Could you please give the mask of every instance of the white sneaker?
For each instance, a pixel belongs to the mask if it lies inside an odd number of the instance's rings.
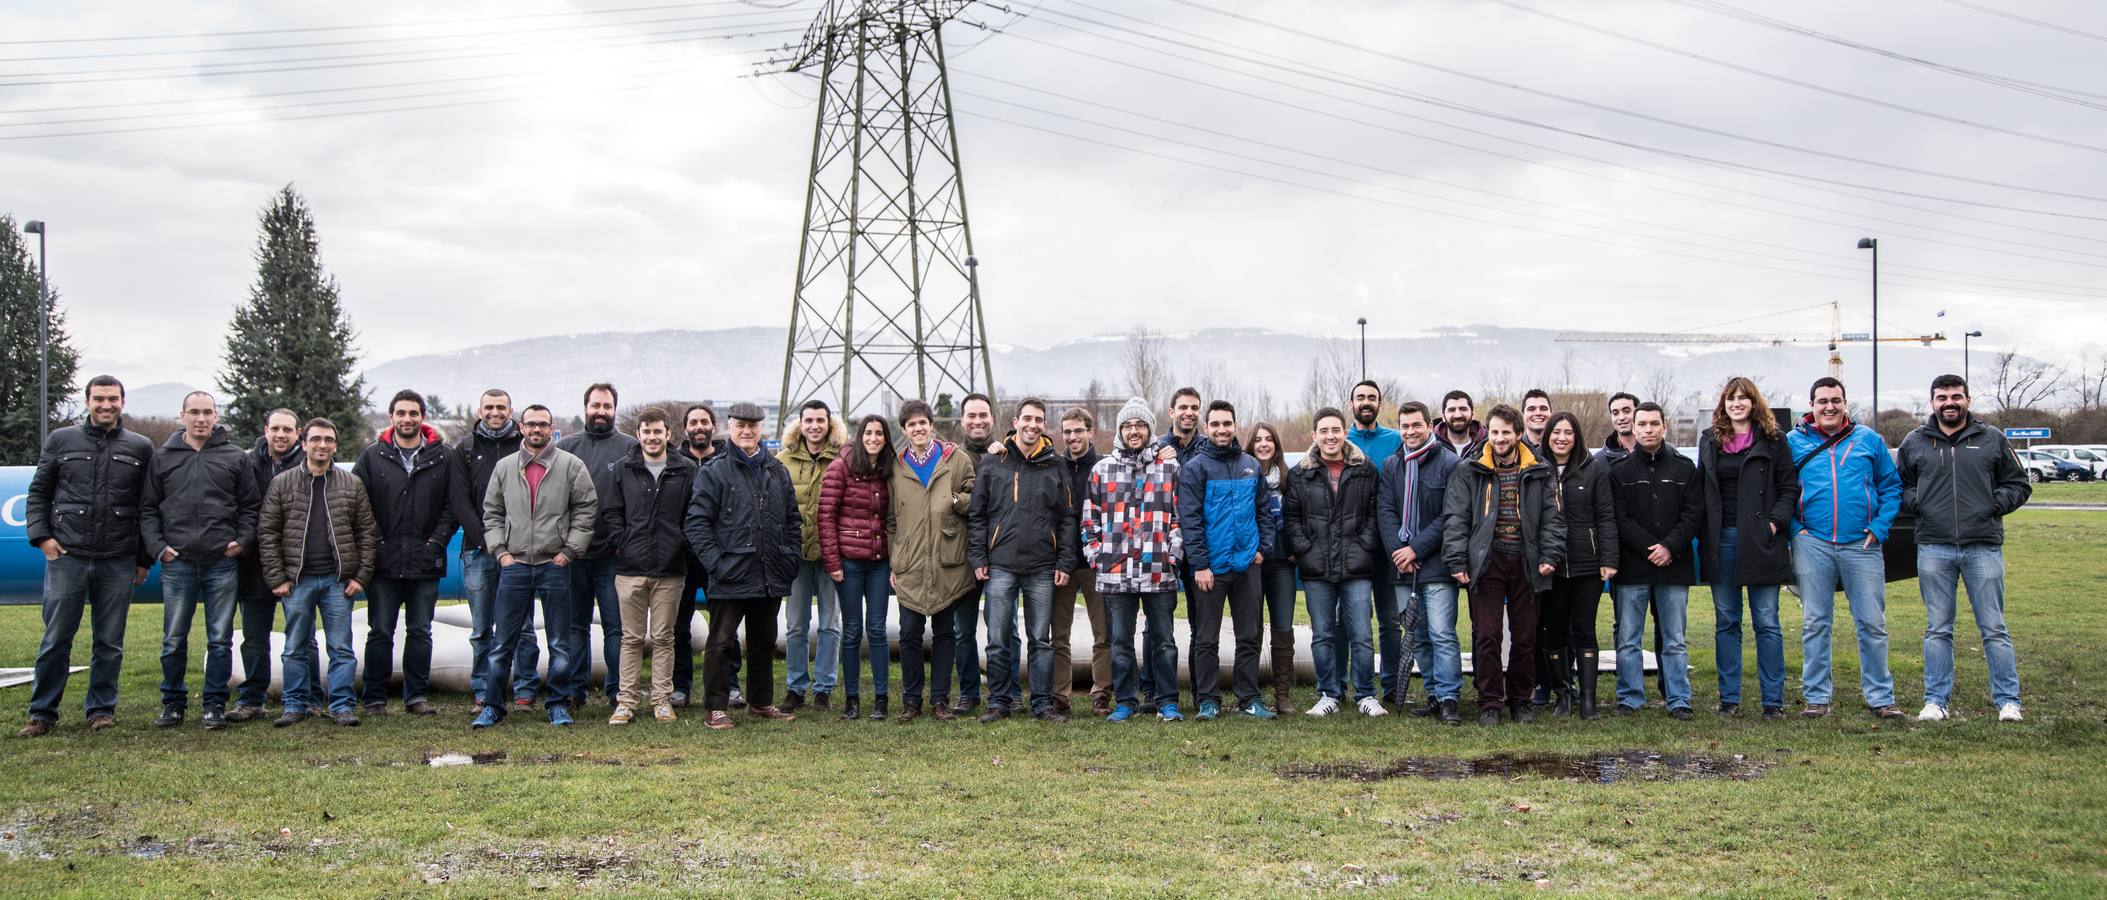
[[[2018,722],[2023,720],[2021,706],[2017,703],[2007,703],[2000,706],[1998,717],[1999,722]]]
[[[1359,711],[1368,717],[1377,717],[1387,715],[1387,711],[1375,696],[1370,696],[1359,701],[1358,706]]]
[[[1918,721],[1929,722],[1942,721],[1948,718],[1948,713],[1946,709],[1938,704],[1927,702],[1916,717]]]
[[[1324,717],[1339,711],[1339,704],[1336,698],[1324,694],[1311,708],[1306,711],[1306,715],[1317,717]]]

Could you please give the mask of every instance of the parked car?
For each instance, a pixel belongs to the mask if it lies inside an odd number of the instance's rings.
[[[2044,452],[2064,461],[2074,463],[2085,468],[2090,473],[2090,480],[2107,476],[2107,450],[2083,445],[2047,444],[2030,447],[2037,452]]]
[[[2027,473],[2029,480],[2034,483],[2042,483],[2057,479],[2058,460],[2053,456],[2026,449],[2017,449],[2015,453]]]

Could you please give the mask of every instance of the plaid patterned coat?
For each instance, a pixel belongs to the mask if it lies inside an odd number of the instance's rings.
[[[1179,590],[1178,564],[1184,553],[1177,512],[1178,462],[1159,462],[1154,445],[1138,451],[1119,449],[1103,458],[1092,468],[1080,521],[1083,560],[1096,574],[1098,590],[1105,593],[1155,593]]]

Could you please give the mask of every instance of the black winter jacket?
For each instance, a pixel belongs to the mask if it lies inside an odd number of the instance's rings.
[[[376,576],[386,578],[426,579],[443,577],[447,569],[446,550],[459,521],[481,517],[469,507],[467,488],[452,450],[440,442],[436,431],[427,427],[422,443],[414,450],[405,451],[394,442],[392,431],[362,450],[353,470],[368,490],[378,530]],[[402,461],[407,452],[410,468]]]
[[[47,435],[25,500],[26,538],[33,547],[55,537],[66,552],[87,559],[134,558],[142,566],[150,564],[152,554],[142,549],[140,524],[146,481],[154,453],[152,443],[142,435],[124,429],[121,424],[105,429],[89,424],[61,428]]]
[[[802,559],[801,518],[790,476],[785,466],[767,448],[759,448],[750,462],[735,449],[701,466],[695,477],[683,525],[692,552],[707,573],[710,597],[752,599],[787,596]]]
[[[1410,534],[1409,544],[1413,547],[1419,565],[1414,573],[1393,575],[1398,584],[1412,586],[1438,579],[1451,579],[1451,572],[1443,551],[1445,497],[1448,483],[1460,460],[1448,443],[1431,438],[1419,450],[1401,449],[1380,465],[1377,513],[1379,533],[1386,555],[1403,548],[1408,542],[1403,535],[1408,511],[1416,511],[1419,527]],[[1408,460],[1417,459],[1416,482],[1407,485]],[[1411,491],[1408,510],[1406,492]]]
[[[174,548],[182,559],[206,567],[224,557],[228,543],[239,543],[242,553],[254,552],[262,491],[245,453],[231,443],[224,426],[216,426],[202,449],[192,449],[181,430],[171,435],[156,453],[147,476],[141,520],[141,534],[145,552],[157,558],[166,548]]]
[[[1737,533],[1735,584],[1740,585],[1782,585],[1794,583],[1796,578],[1790,554],[1790,524],[1797,510],[1800,488],[1790,452],[1782,435],[1774,440],[1758,435],[1744,454],[1736,498],[1722,497],[1718,476],[1720,444],[1709,427],[1700,434],[1699,470],[1702,482],[1703,529],[1700,535],[1700,577],[1708,585],[1721,581],[1720,550],[1730,514]]]
[[[1656,452],[1636,448],[1610,468],[1616,492],[1617,533],[1622,547],[1615,584],[1623,585],[1693,585],[1697,574],[1691,560],[1692,543],[1701,528],[1703,505],[1695,464],[1664,442]],[[1648,548],[1658,542],[1673,555],[1668,565],[1656,567],[1648,559]]]
[[[973,568],[998,568],[1017,573],[1070,572],[1080,567],[1079,499],[1068,464],[1053,450],[1053,442],[1043,437],[1029,452],[1018,447],[1014,435],[1004,441],[1005,452],[984,454],[977,470],[968,517],[968,565]]]
[[[601,496],[600,519],[608,523],[618,575],[658,577],[687,575],[686,564],[691,555],[684,529],[685,515],[698,465],[691,456],[677,451],[667,452],[665,466],[658,477],[652,474],[640,447],[617,467],[610,492]]]
[[[1565,471],[1561,473],[1552,465],[1566,531],[1565,560],[1558,573],[1564,578],[1598,577],[1600,567],[1618,567],[1620,555],[1614,498],[1615,490],[1609,473],[1610,463],[1580,447],[1576,447]]]
[[[494,437],[487,437],[473,427],[467,437],[454,448],[457,471],[461,474],[471,508],[476,514],[461,518],[459,524],[462,530],[462,547],[463,551],[487,549],[480,510],[487,494],[492,472],[498,461],[519,451],[523,439],[515,421],[508,421],[506,428]]]
[[[1303,579],[1333,582],[1372,578],[1386,561],[1378,534],[1377,501],[1379,478],[1376,468],[1358,447],[1347,441],[1344,445],[1345,463],[1337,490],[1332,487],[1326,465],[1318,452],[1311,451],[1285,476],[1282,493],[1283,527],[1287,533],[1286,541]]]
[[[1446,526],[1442,549],[1451,571],[1466,573],[1475,585],[1482,577],[1494,543],[1497,521],[1498,485],[1491,444],[1481,441],[1450,475],[1444,499]],[[1539,566],[1547,562],[1556,568],[1562,564],[1565,550],[1565,529],[1550,468],[1518,441],[1517,446],[1521,479],[1519,500],[1523,541],[1523,568],[1533,590],[1540,592],[1550,588],[1550,577],[1540,573]]]
[[[558,448],[578,456],[585,465],[592,484],[598,496],[605,497],[611,492],[615,468],[639,446],[634,437],[612,430],[602,436],[586,431],[566,436],[556,444]],[[602,514],[596,517],[592,540],[585,556],[588,560],[602,558],[613,552],[603,508]]]
[[[1933,419],[1905,436],[1898,453],[1898,468],[1903,483],[1902,512],[1916,514],[1916,541],[1920,544],[2003,544],[2002,517],[2022,507],[2032,494],[2025,471],[2000,430],[1989,427],[1971,417],[1964,429],[1949,438]]]
[[[265,500],[269,500],[270,486],[278,474],[305,466],[305,451],[299,443],[295,443],[283,459],[272,459],[268,449],[268,439],[260,436],[247,455]],[[244,600],[278,602],[265,576],[262,553],[245,553],[238,561],[239,596]],[[259,530],[264,526],[259,513]]]

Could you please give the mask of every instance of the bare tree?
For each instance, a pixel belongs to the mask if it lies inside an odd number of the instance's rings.
[[[1995,356],[1992,368],[1992,395],[2000,412],[2034,408],[2058,392],[2067,373],[2064,367],[2020,356],[2014,351],[2006,351]]]
[[[1154,409],[1167,408],[1173,386],[1165,340],[1145,326],[1136,331],[1129,339],[1123,357],[1127,388],[1134,395],[1142,398]]]
[[[1497,403],[1518,401],[1520,391],[1515,387],[1517,383],[1515,373],[1511,367],[1504,364],[1494,369],[1479,372],[1481,395],[1478,399],[1478,405],[1482,408],[1488,408]]]
[[[1343,407],[1350,396],[1352,386],[1361,379],[1357,359],[1348,349],[1344,341],[1328,341],[1312,357],[1301,399],[1301,413],[1308,414],[1325,407]]]
[[[2107,404],[2107,351],[2103,351],[2091,362],[2081,361],[2073,386],[2077,409],[2082,411],[2097,409]]]
[[[1578,352],[1576,347],[1569,345],[1562,348],[1559,358],[1559,388],[1564,391],[1573,391],[1576,386],[1576,380],[1578,360]]]
[[[1682,401],[1680,383],[1673,365],[1664,364],[1655,367],[1647,376],[1642,385],[1642,401],[1650,401],[1660,404],[1665,409],[1671,409]]]

